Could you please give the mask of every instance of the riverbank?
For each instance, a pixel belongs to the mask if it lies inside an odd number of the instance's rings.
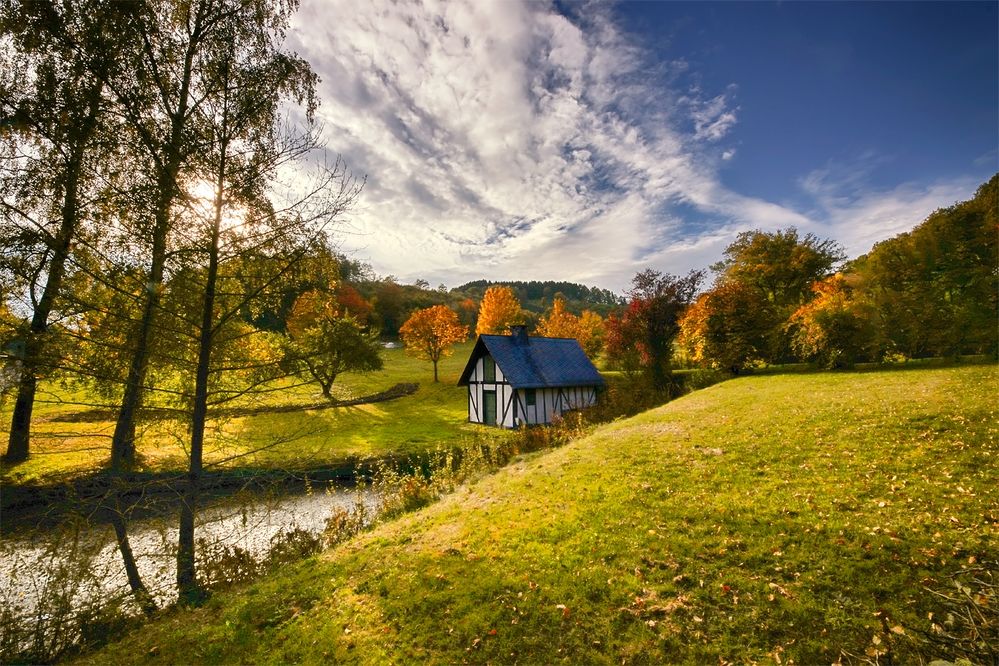
[[[84,658],[84,663],[199,662],[292,663],[306,661],[380,663],[396,661],[573,663],[767,661],[825,663],[865,659],[906,663],[981,653],[996,642],[996,591],[974,582],[999,576],[999,471],[999,410],[995,407],[996,365],[954,368],[748,377],[725,382],[632,418],[620,420],[553,452],[529,456],[431,505],[242,589],[216,595],[200,610],[173,610],[125,640]],[[968,626],[942,596],[957,582],[970,590],[971,608],[993,624]]]

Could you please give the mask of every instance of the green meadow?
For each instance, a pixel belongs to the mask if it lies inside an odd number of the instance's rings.
[[[206,469],[240,468],[304,470],[336,466],[353,459],[420,453],[456,441],[475,429],[467,423],[466,390],[455,385],[471,348],[471,342],[456,346],[454,354],[440,362],[440,382],[434,385],[431,363],[408,357],[401,348],[383,350],[384,369],[364,374],[344,373],[333,389],[338,400],[353,400],[385,391],[400,383],[419,383],[415,394],[388,401],[345,407],[331,407],[293,411],[268,411],[272,408],[304,407],[324,403],[318,386],[287,383],[269,387],[272,391],[231,406],[236,408],[253,409],[255,413],[238,416],[219,415],[209,423],[205,456]],[[111,411],[97,412],[85,406],[96,401],[83,390],[70,390],[52,383],[41,386],[32,427],[32,456],[26,463],[1,467],[3,483],[50,482],[92,472],[106,464],[114,423]],[[151,420],[140,427],[138,450],[141,472],[183,471],[187,467],[185,423],[172,420]],[[13,399],[0,409],[0,420],[9,425]]]
[[[959,656],[962,637],[996,649],[996,588],[979,585],[999,568],[999,428],[996,365],[743,377],[712,386],[635,417],[614,421],[559,449],[522,457],[424,509],[379,526],[346,543],[242,588],[218,593],[199,609],[172,609],[121,642],[83,658],[88,663],[630,663],[916,663]],[[417,403],[451,404],[446,386],[423,388]],[[441,406],[442,413],[464,420],[459,408]],[[938,645],[943,633],[957,637]]]

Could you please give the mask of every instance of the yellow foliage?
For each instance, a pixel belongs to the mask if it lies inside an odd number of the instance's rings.
[[[508,334],[510,326],[524,323],[520,304],[510,287],[502,286],[494,286],[486,290],[480,308],[476,334]]]
[[[541,320],[536,330],[537,334],[544,337],[563,338],[577,338],[579,331],[579,318],[565,309],[565,302],[563,298],[557,296],[550,311]]]
[[[287,329],[292,338],[300,338],[306,330],[317,325],[319,321],[325,317],[332,318],[337,316],[337,305],[333,295],[317,290],[311,290],[303,293],[298,297],[292,307],[286,322]]]
[[[597,313],[588,310],[578,317],[565,309],[565,302],[563,298],[556,297],[551,309],[541,320],[536,330],[537,335],[545,337],[572,338],[578,341],[586,354],[591,357],[599,354],[603,347],[605,331],[604,321]]]

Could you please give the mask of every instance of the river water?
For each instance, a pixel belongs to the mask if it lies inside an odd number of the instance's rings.
[[[45,618],[58,604],[66,604],[79,612],[122,600],[125,611],[135,611],[122,561],[111,526],[82,524],[65,526],[6,538],[0,543],[0,604],[15,615],[25,618]],[[275,540],[297,529],[313,535],[322,534],[333,513],[347,513],[364,520],[370,520],[378,510],[378,497],[369,489],[331,486],[310,491],[289,492],[273,497],[256,496],[250,499],[219,501],[198,513],[195,537],[200,547],[206,544],[217,553],[221,547],[241,549],[258,561],[265,559]],[[128,523],[129,538],[141,576],[160,607],[176,600],[175,586],[177,527],[177,517],[137,519]]]

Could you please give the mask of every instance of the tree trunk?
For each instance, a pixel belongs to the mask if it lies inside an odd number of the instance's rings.
[[[195,54],[199,46],[198,41],[190,41],[187,46],[176,109],[169,113],[171,120],[171,133],[166,143],[161,145],[164,157],[157,181],[158,197],[154,217],[151,260],[142,317],[134,335],[135,344],[111,446],[111,466],[114,471],[133,467],[135,463],[135,423],[144,395],[154,317],[159,305],[166,261],[167,237],[170,227],[171,210],[177,191],[177,177],[183,160],[190,90]]]
[[[28,363],[23,363],[22,372],[12,418],[7,449],[4,458],[7,463],[16,463],[25,461],[29,455],[30,425],[34,399],[37,386],[37,380],[33,370]]]
[[[199,342],[192,421],[189,472],[180,514],[177,565],[178,597],[182,603],[199,603],[205,595],[197,581],[194,529],[194,521],[199,497],[203,458],[204,433],[207,416],[208,387],[214,324],[214,307],[219,265],[219,252],[220,232],[224,203],[223,199],[227,144],[223,142],[214,205],[215,210],[209,254],[209,263],[206,279]]]
[[[48,274],[44,290],[33,313],[25,348],[25,353],[5,458],[9,462],[21,462],[29,457],[30,425],[37,385],[38,363],[45,335],[48,331],[48,319],[62,290],[66,264],[79,221],[79,186],[84,154],[88,143],[95,130],[103,86],[97,83],[91,93],[89,112],[80,129],[80,134],[66,163],[66,168],[60,226],[59,230],[52,243],[52,258],[48,267]]]
[[[10,463],[26,460],[29,454],[30,424],[37,384],[38,361],[45,335],[48,331],[48,319],[53,309],[55,300],[61,289],[71,242],[76,230],[78,214],[77,198],[79,165],[77,162],[76,172],[67,178],[62,221],[59,232],[55,239],[53,256],[49,265],[48,278],[41,298],[34,311],[26,344],[21,376],[10,431],[6,458]]]
[[[438,362],[437,360],[433,360],[434,380],[435,384],[439,382],[438,373]]]
[[[136,563],[133,552],[130,546],[125,521],[120,509],[117,491],[112,491],[115,493],[114,504],[110,511],[110,520],[114,529],[119,550],[122,556],[128,583],[137,602],[144,613],[148,616],[152,615],[157,609],[154,600],[142,581]]]
[[[166,233],[165,222],[160,234],[161,222],[157,221],[156,229],[157,237],[154,241],[153,251],[154,255],[147,286],[147,291],[142,318],[135,333],[135,346],[126,381],[125,388],[111,444],[111,468],[116,471],[123,471],[132,468],[135,463],[135,425],[137,413],[141,406],[143,396],[145,379],[148,367],[149,349],[154,317],[159,304],[165,261],[165,239]]]

